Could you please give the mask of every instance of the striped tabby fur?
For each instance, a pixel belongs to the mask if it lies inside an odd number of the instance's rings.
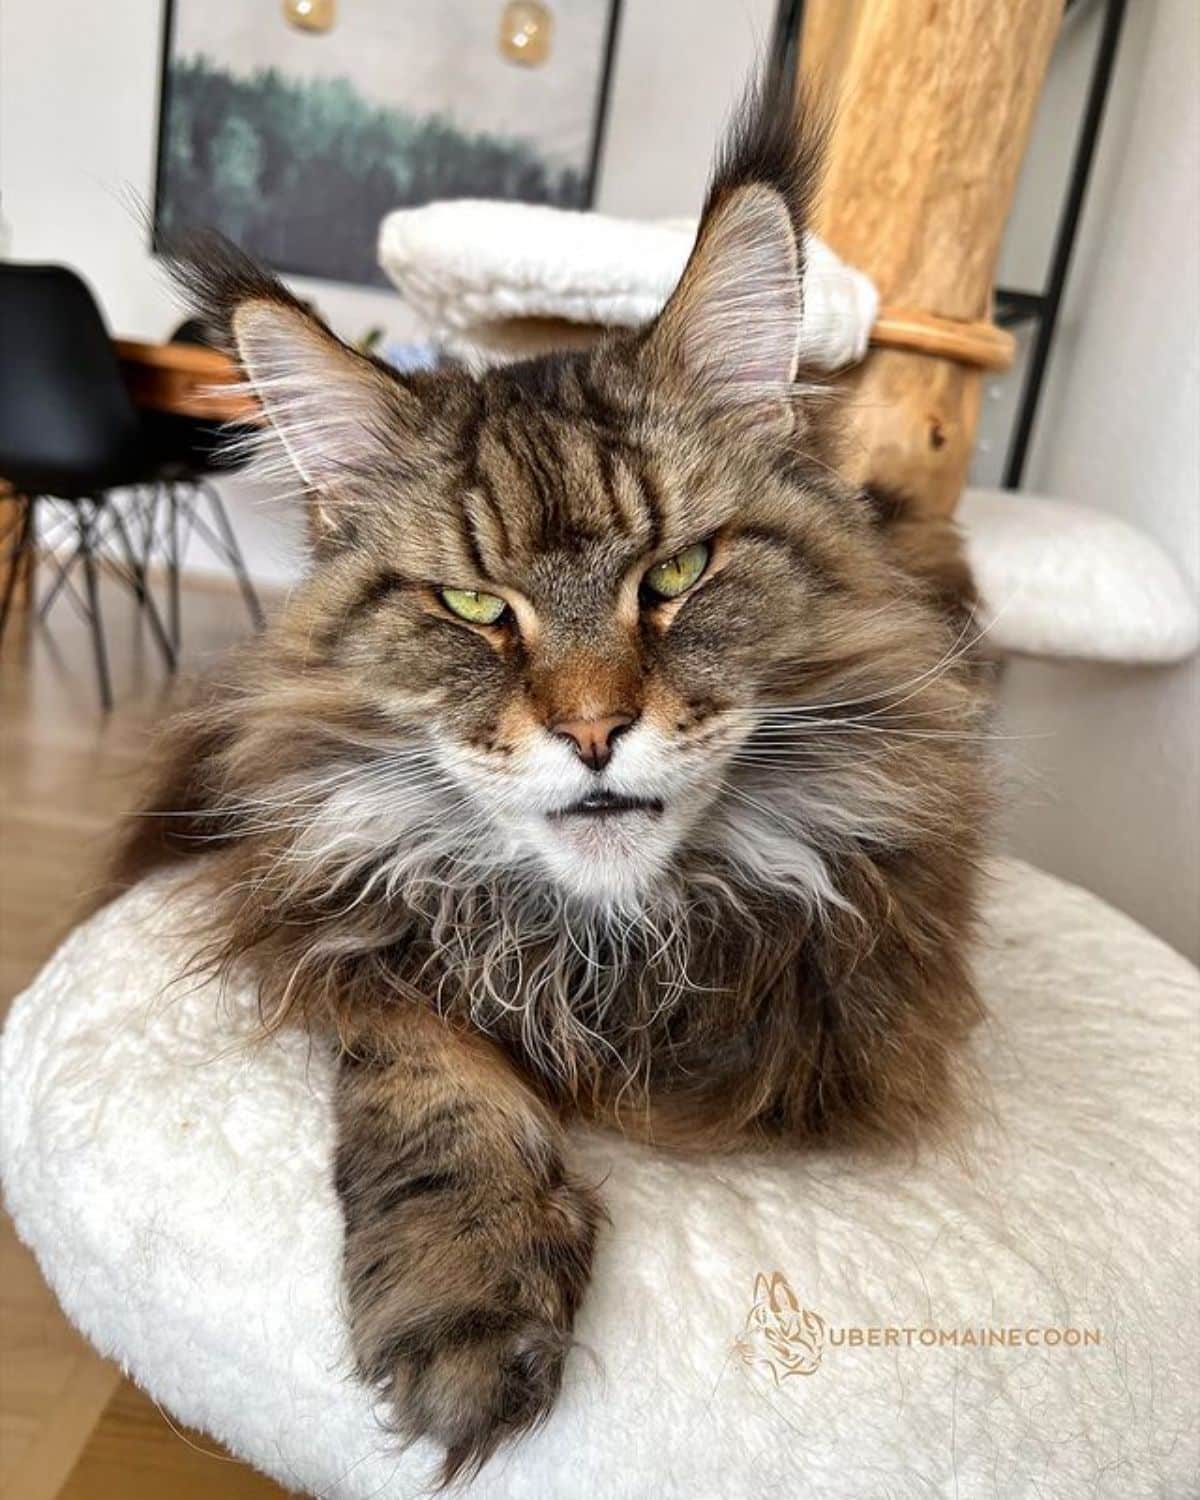
[[[165,862],[190,860],[213,915],[204,963],[256,974],[265,1025],[303,1025],[340,1049],[338,1188],[346,1213],[346,1287],[360,1372],[388,1398],[398,1432],[441,1442],[447,1479],[482,1463],[500,1441],[544,1417],[553,1402],[603,1214],[595,1190],[572,1175],[563,1123],[583,1116],[676,1149],[910,1141],[946,1120],[960,1091],[960,1041],[979,1014],[967,960],[986,800],[983,693],[970,654],[969,582],[952,530],[896,500],[850,492],[834,472],[836,414],[797,368],[802,230],[820,142],[771,83],[746,108],[717,167],[696,247],[678,289],[654,326],[594,348],[474,376],[456,370],[402,377],[346,347],[276,282],[227,247],[210,247],[179,272],[264,399],[278,453],[309,494],[317,533],[311,570],[275,625],[168,730],[159,781],[127,836],[118,881]],[[710,549],[700,581],[670,601],[647,592],[647,570],[699,542]],[[496,594],[507,606],[496,624],[468,624],[441,600],[445,587]],[[560,729],[578,721],[615,725],[600,769]]]

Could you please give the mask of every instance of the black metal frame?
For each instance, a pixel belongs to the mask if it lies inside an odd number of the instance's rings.
[[[1031,355],[1021,386],[1014,426],[1006,457],[1003,484],[1007,489],[1018,489],[1023,476],[1059,318],[1084,203],[1111,84],[1127,0],[1102,0],[1105,12],[1068,180],[1066,195],[1056,229],[1045,286],[1039,291],[997,287],[995,320],[999,326],[1010,328],[1032,323],[1036,326]],[[786,69],[796,70],[805,0],[779,0],[770,52]],[[1066,0],[1066,12],[1076,7],[1078,0]]]
[[[37,604],[37,623],[44,625],[53,603],[65,596],[90,626],[101,706],[106,713],[114,706],[99,587],[101,564],[129,590],[149,624],[169,673],[176,671],[182,639],[180,571],[190,537],[197,534],[233,572],[255,630],[262,630],[265,617],[219,492],[203,478],[190,476],[130,490],[128,517],[112,495],[100,494],[67,500],[45,495],[25,496],[21,515],[9,532],[17,535],[9,551],[9,570],[0,607],[0,640],[4,634],[22,573],[38,558],[53,571],[49,587]],[[165,623],[150,585],[149,566],[156,553],[163,558],[166,570],[167,614]],[[54,519],[48,531],[39,527],[39,516],[48,506]],[[76,573],[83,571],[83,592],[76,584]]]
[[[99,494],[64,500],[46,495],[25,496],[16,542],[9,552],[9,570],[0,611],[0,638],[6,627],[20,578],[39,559],[51,569],[52,579],[42,598],[36,604],[38,623],[44,624],[53,604],[64,596],[90,626],[101,705],[107,713],[113,703],[110,669],[99,592],[100,562],[130,590],[150,625],[169,672],[176,670],[177,654],[147,583],[147,549],[137,551],[120,509],[107,495]],[[53,518],[48,529],[38,524],[48,508]],[[78,586],[75,576],[83,571],[83,593]],[[115,539],[119,552],[108,545]]]
[[[1005,463],[1003,487],[1016,490],[1022,480],[1059,317],[1083,207],[1112,80],[1127,0],[1104,0],[1104,16],[1081,123],[1075,145],[1066,194],[1056,230],[1046,285],[1040,293],[996,288],[996,322],[1007,328],[1033,321],[1036,326],[1031,355],[1022,384],[1014,427]]]
[[[803,22],[804,0],[779,0],[777,7],[768,54],[773,66],[780,68],[785,75],[794,75],[798,65],[801,33]]]

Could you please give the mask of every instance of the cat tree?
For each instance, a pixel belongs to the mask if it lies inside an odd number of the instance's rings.
[[[974,440],[985,369],[1002,368],[1012,361],[1013,339],[990,323],[995,268],[1018,174],[1062,11],[1061,0],[1009,0],[1001,5],[962,0],[946,5],[915,6],[887,0],[807,0],[801,49],[805,70],[829,91],[835,115],[816,228],[838,254],[868,275],[903,330],[845,375],[854,441],[845,458],[850,478],[900,487],[940,514],[953,512],[964,486]]]

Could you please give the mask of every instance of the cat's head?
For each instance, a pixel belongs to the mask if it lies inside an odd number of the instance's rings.
[[[746,110],[714,176],[696,244],[678,288],[653,326],[579,353],[530,361],[475,377],[460,371],[401,376],[344,345],[274,281],[234,255],[200,261],[185,272],[203,305],[227,330],[286,459],[311,499],[314,565],[278,630],[303,666],[423,738],[439,773],[460,791],[463,847],[521,867],[588,899],[619,902],[653,887],[686,848],[715,834],[734,842],[755,819],[752,860],[776,843],[804,844],[785,807],[803,771],[782,752],[788,711],[903,678],[935,660],[945,636],[874,537],[869,505],[837,482],[824,459],[815,397],[799,372],[804,220],[819,151],[783,96],[768,90]],[[874,831],[866,811],[828,779],[811,779],[807,816],[824,804],[843,832]],[[884,824],[896,813],[896,789],[863,771],[857,782]],[[397,806],[422,794],[400,776],[389,783]],[[380,802],[380,837],[404,836]]]

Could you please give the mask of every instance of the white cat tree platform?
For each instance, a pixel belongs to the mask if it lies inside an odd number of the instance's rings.
[[[886,1162],[803,1154],[686,1162],[586,1133],[575,1144],[611,1209],[560,1402],[544,1428],[491,1463],[468,1492],[473,1500],[738,1500],[933,1496],[1138,1500],[1200,1494],[1196,1436],[1200,1182],[1200,978],[1184,960],[1095,897],[1015,863],[992,871],[980,977],[990,1016],[973,1043],[985,1086],[957,1153]],[[8,1208],[71,1319],[164,1407],[291,1488],[329,1500],[411,1500],[427,1494],[437,1455],[423,1442],[403,1451],[377,1422],[370,1395],[351,1378],[338,1278],[341,1227],[331,1179],[330,1062],[298,1035],[256,1048],[246,1042],[252,997],[176,981],[186,949],[166,916],[170,881],[143,886],[75,932],[15,1008],[0,1045],[0,1159]],[[780,1272],[811,1317],[799,1323],[755,1312],[757,1278]]]

